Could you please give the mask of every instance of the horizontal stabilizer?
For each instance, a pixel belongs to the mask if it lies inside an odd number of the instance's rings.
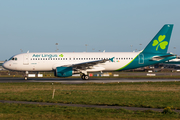
[[[160,56],[155,56],[149,61],[159,61],[168,57],[175,56],[171,54],[170,55]]]

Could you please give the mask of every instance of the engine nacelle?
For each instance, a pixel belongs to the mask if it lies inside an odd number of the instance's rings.
[[[67,77],[72,76],[73,73],[72,68],[73,67],[56,67],[55,76],[60,77]]]

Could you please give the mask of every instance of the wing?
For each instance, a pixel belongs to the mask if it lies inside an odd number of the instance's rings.
[[[75,70],[83,70],[90,69],[94,66],[98,64],[102,64],[108,61],[114,62],[113,61],[114,57],[109,59],[104,59],[95,61],[85,62],[76,64],[68,65],[63,66],[66,67],[71,67]]]

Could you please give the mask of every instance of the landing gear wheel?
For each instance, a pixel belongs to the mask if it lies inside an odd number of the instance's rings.
[[[82,74],[81,79],[86,80],[90,79],[89,78],[89,76],[87,75],[83,75]]]
[[[84,77],[84,80],[88,80],[89,78],[88,74],[87,76],[86,74]]]
[[[26,80],[29,78],[27,77],[23,78]]]
[[[85,77],[85,75],[82,75],[81,78],[82,80],[86,80],[84,79]]]

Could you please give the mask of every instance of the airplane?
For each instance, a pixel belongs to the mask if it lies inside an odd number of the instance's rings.
[[[115,71],[127,70],[136,68],[143,67],[159,63],[162,63],[169,60],[176,58],[176,55],[175,55],[171,53],[167,53],[168,48],[173,27],[173,24],[165,24],[161,29],[149,43],[145,48],[144,50],[136,52],[64,52],[42,53],[23,53],[12,56],[8,61],[4,62],[3,67],[8,70],[19,71],[24,71],[25,73],[25,80],[29,79],[28,78],[28,72],[31,71],[40,71],[38,72],[47,71],[54,71],[54,75],[57,77],[69,77],[73,75],[74,74],[80,74],[80,75],[83,80],[88,80],[89,78],[88,73],[91,72]]]
[[[165,64],[170,64],[180,66],[180,57],[177,57],[174,59],[163,62]]]

